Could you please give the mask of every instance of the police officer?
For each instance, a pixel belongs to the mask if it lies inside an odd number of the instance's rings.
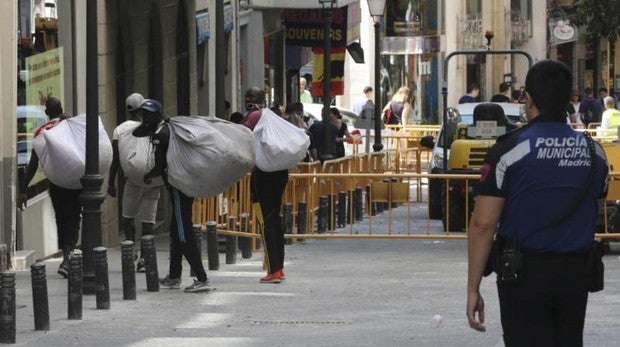
[[[484,303],[479,287],[490,251],[494,233],[501,238],[501,250],[513,250],[502,259],[511,261],[510,276],[496,268],[498,275],[497,283],[504,342],[506,346],[581,346],[583,342],[583,330],[588,294],[588,280],[591,274],[589,255],[593,247],[597,200],[606,194],[607,163],[602,147],[567,125],[565,109],[571,95],[572,75],[567,66],[559,62],[544,60],[534,65],[527,74],[525,90],[528,125],[499,138],[486,156],[477,193],[475,208],[469,228],[468,251],[469,262],[466,312],[470,327],[484,332]]]

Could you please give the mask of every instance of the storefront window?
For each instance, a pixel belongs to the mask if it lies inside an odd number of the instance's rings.
[[[59,23],[56,4],[56,0],[19,0],[18,57],[17,76],[18,80],[17,101],[17,132],[18,166],[22,167],[28,164],[32,147],[33,132],[41,125],[47,122],[48,118],[45,112],[45,102],[50,97],[58,98],[64,106],[65,87],[64,72],[63,68],[65,59],[63,47],[59,45]],[[45,180],[40,171],[30,183],[30,188]],[[40,186],[38,190],[45,189]],[[29,187],[29,193],[33,193]]]

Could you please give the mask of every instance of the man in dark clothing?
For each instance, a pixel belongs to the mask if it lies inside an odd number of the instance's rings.
[[[57,272],[65,278],[68,278],[69,272],[69,265],[70,255],[77,243],[79,236],[82,208],[79,198],[82,189],[69,189],[61,187],[50,182],[49,187],[49,193],[55,214],[59,247],[62,251],[63,255],[63,260]],[[45,112],[51,120],[38,128],[35,132],[34,137],[41,136],[43,132],[52,128],[68,117],[64,115],[60,100],[50,96],[45,103],[46,108]],[[33,148],[23,179],[19,181],[20,189],[20,194],[18,203],[18,207],[23,210],[26,207],[28,198],[26,190],[30,182],[34,176],[39,166],[39,159]]]
[[[591,123],[595,123],[600,122],[603,110],[603,105],[601,101],[593,97],[593,92],[592,88],[588,87],[584,89],[585,98],[581,102],[578,110],[580,118],[586,127]]]
[[[608,169],[604,151],[599,144],[566,124],[566,108],[571,94],[572,78],[570,69],[560,61],[542,60],[529,69],[526,79],[526,112],[528,125],[500,137],[487,153],[477,188],[475,208],[469,225],[468,254],[469,259],[466,312],[470,327],[484,332],[484,304],[479,288],[489,255],[494,234],[499,238],[499,253],[501,267],[497,268],[497,283],[504,342],[506,346],[582,346],[584,324],[589,286],[588,282],[592,279],[592,256],[598,200],[605,196]]]
[[[493,102],[503,102],[507,103],[511,102],[509,95],[511,95],[510,90],[510,85],[505,82],[501,82],[499,86],[499,94],[495,94],[491,99],[490,101]]]
[[[330,144],[326,144],[324,121],[317,121],[309,128],[310,138],[310,153],[313,160],[319,160],[323,163],[326,154],[331,156],[331,159],[336,158],[336,142],[338,127],[330,121],[326,125],[330,127],[329,131],[329,143]],[[325,145],[329,145],[329,149],[327,151]]]
[[[468,86],[467,93],[460,98],[458,102],[459,104],[476,102],[480,91],[478,84],[474,83],[472,83]]]
[[[149,186],[155,178],[161,177],[168,188],[172,204],[172,213],[170,235],[171,240],[170,247],[170,262],[168,275],[159,280],[161,285],[171,289],[180,289],[182,268],[182,258],[185,257],[197,278],[192,284],[184,289],[185,292],[206,292],[212,290],[208,285],[207,277],[195,239],[193,231],[192,214],[192,208],[193,198],[186,195],[168,183],[166,172],[167,164],[166,155],[169,143],[170,131],[167,122],[164,118],[161,105],[157,100],[146,99],[141,106],[143,119],[141,125],[133,131],[134,136],[139,137],[151,136],[152,144],[155,149],[155,165],[149,172],[144,175],[144,183]]]
[[[257,219],[262,218],[262,223],[259,222],[264,240],[265,250],[265,257],[267,261],[268,274],[260,279],[260,283],[280,283],[285,277],[283,269],[285,252],[284,233],[280,213],[282,198],[288,179],[288,170],[283,170],[271,172],[264,172],[255,166],[251,176],[251,187],[252,203],[258,203]],[[246,109],[249,111],[242,123],[253,131],[261,117],[264,106],[265,95],[263,89],[256,87],[252,87],[245,92]]]

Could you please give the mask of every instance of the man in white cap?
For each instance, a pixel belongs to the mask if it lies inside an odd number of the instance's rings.
[[[122,198],[122,227],[126,239],[135,242],[136,237],[135,222],[136,217],[141,221],[142,235],[151,235],[155,224],[158,202],[163,181],[160,176],[148,184],[143,181],[143,175],[151,169],[154,163],[154,153],[151,143],[151,136],[142,136],[134,132],[142,123],[142,106],[145,100],[141,94],[133,93],[126,100],[126,107],[129,114],[129,119],[116,127],[112,135],[113,159],[109,174],[108,193],[111,197],[117,197],[117,190],[115,186],[115,180],[120,166],[126,178]],[[144,260],[141,256],[137,261],[137,272],[145,272]]]

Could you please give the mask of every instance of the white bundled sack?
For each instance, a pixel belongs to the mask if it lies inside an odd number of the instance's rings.
[[[62,121],[52,128],[43,131],[33,139],[33,146],[39,159],[40,165],[46,177],[55,185],[69,189],[78,189],[82,188],[80,180],[85,175],[86,153],[86,114],[81,114]],[[108,171],[112,160],[113,153],[111,143],[99,117],[98,122],[99,152],[99,172],[104,173]]]
[[[136,185],[146,187],[155,187],[163,184],[163,179],[159,176],[153,179],[150,184],[144,183],[144,175],[152,170],[155,165],[155,158],[154,154],[155,150],[150,136],[138,137],[134,136],[133,132],[141,123],[136,121],[135,124],[129,124],[118,136],[119,161],[126,178]],[[157,132],[162,128],[160,127]]]
[[[256,145],[256,166],[261,170],[265,172],[271,172],[289,169],[302,161],[306,154],[310,143],[310,139],[304,130],[292,124],[276,114],[268,108],[263,108],[260,118],[254,129],[254,134]]]
[[[167,152],[168,178],[171,185],[180,190],[187,196],[207,198],[217,195],[242,178],[253,168],[255,163],[254,140],[250,130],[244,126],[213,117],[197,117],[177,116],[169,120],[170,138],[169,147]]]

